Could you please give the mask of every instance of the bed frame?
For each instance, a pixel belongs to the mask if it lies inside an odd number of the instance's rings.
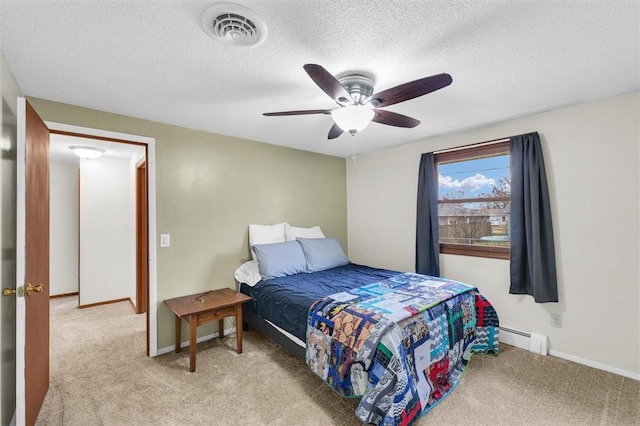
[[[251,306],[251,302],[243,305],[243,331],[246,331],[250,327],[277,343],[293,355],[304,361],[306,358],[306,349],[300,346],[285,336],[269,323],[267,322],[255,312]]]

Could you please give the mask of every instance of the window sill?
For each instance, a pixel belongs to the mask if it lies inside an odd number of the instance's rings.
[[[510,258],[510,251],[509,247],[484,246],[478,245],[455,244],[449,243],[440,243],[440,254],[447,254],[460,255],[480,257],[509,260]]]

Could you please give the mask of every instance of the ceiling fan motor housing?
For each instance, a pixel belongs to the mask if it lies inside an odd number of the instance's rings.
[[[364,104],[371,95],[373,94],[374,84],[373,80],[361,74],[352,74],[339,78],[338,80],[344,87],[351,96],[354,104]],[[342,105],[349,105],[353,104],[348,100],[340,97],[339,102]]]

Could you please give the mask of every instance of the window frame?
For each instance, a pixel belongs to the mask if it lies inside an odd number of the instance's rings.
[[[457,149],[434,153],[434,158],[437,171],[441,163],[446,163],[470,160],[506,154],[510,154],[509,139],[503,139],[494,142],[464,147]],[[471,256],[506,260],[510,259],[510,247],[489,246],[439,242],[439,249],[441,254],[447,254]],[[469,202],[481,202],[487,200],[487,198],[470,198],[462,200]],[[457,203],[461,200],[443,201],[438,196],[438,205],[445,203]],[[497,201],[505,201],[506,197],[490,198]]]

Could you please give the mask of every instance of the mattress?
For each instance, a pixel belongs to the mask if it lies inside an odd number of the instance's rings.
[[[375,268],[350,263],[344,266],[308,274],[304,273],[261,281],[252,287],[242,283],[239,291],[252,297],[254,302],[246,304],[258,315],[263,319],[294,336],[302,342],[306,342],[307,320],[309,309],[312,303],[329,295],[386,279],[400,273],[396,271]]]

